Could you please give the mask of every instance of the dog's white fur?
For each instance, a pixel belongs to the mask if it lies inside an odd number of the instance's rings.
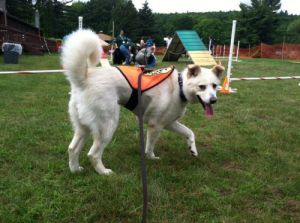
[[[81,171],[83,169],[79,164],[79,155],[88,134],[92,134],[93,143],[88,153],[89,158],[96,171],[100,174],[109,174],[113,172],[105,167],[102,161],[102,156],[104,149],[111,140],[118,124],[120,110],[120,106],[125,105],[129,99],[131,94],[131,88],[125,79],[115,67],[95,67],[98,63],[102,50],[101,43],[97,35],[89,30],[80,30],[75,32],[71,35],[63,46],[62,63],[65,70],[65,74],[70,82],[71,86],[71,97],[69,103],[69,111],[70,117],[75,133],[68,150],[69,154],[69,165],[71,172]],[[187,102],[185,102],[179,97],[178,71],[175,69],[169,78],[155,87],[143,93],[142,100],[142,105],[144,113],[144,122],[148,124],[147,134],[146,151],[147,156],[152,159],[158,159],[154,153],[154,147],[157,140],[162,129],[166,129],[180,134],[187,138],[187,142],[192,155],[197,156],[198,154],[195,143],[195,137],[193,132],[188,128],[177,121],[185,112]],[[197,103],[202,100],[203,105],[208,105],[216,101],[216,85],[219,84],[219,79],[224,68],[218,65],[211,69],[201,68],[196,65],[190,65],[182,72],[183,82],[183,91],[188,102]],[[136,109],[132,112],[137,113]]]

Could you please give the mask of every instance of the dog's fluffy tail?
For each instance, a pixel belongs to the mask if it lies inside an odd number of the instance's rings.
[[[87,71],[88,67],[95,67],[98,63],[103,50],[102,51],[101,41],[97,35],[93,31],[89,30],[79,30],[74,32],[68,36],[66,41],[63,46],[62,59],[62,64],[64,71],[65,69],[65,74],[71,83],[79,87],[84,86],[84,83],[87,76]]]

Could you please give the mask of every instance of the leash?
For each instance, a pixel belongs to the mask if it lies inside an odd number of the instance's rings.
[[[142,223],[146,223],[147,221],[147,217],[148,199],[147,180],[147,175],[145,159],[145,144],[144,137],[143,118],[142,99],[141,83],[143,74],[144,72],[143,67],[142,70],[138,77],[138,114],[140,137],[140,148],[141,168],[142,185],[143,193],[143,208],[142,219]]]
[[[142,83],[142,77],[145,71],[143,67],[142,66],[142,70],[138,77],[138,114],[139,126],[140,136],[139,134],[140,140],[140,148],[141,168],[142,187],[143,191],[143,204],[142,223],[146,223],[147,221],[148,201],[148,197],[147,178],[147,174],[145,158],[145,144],[144,135],[143,118],[142,97],[142,92],[141,87]],[[183,92],[183,83],[182,74],[178,72],[178,82],[180,90],[179,94],[181,99],[183,102],[187,102],[187,100]]]

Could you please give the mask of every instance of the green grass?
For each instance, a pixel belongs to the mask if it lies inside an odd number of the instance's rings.
[[[194,158],[189,155],[185,139],[168,132],[163,132],[156,146],[157,155],[161,157],[160,161],[147,161],[149,196],[149,222],[179,223],[205,222],[300,222],[300,210],[300,89],[298,80],[276,81],[233,82],[231,87],[238,88],[238,93],[230,95],[219,95],[219,101],[215,106],[215,118],[207,120],[200,105],[189,106],[186,115],[181,121],[195,132],[199,158]],[[81,157],[81,162],[86,170],[80,174],[70,174],[68,167],[67,148],[72,136],[72,131],[67,112],[69,85],[62,74],[51,74],[47,75],[0,75],[0,222],[8,223],[27,222],[100,222],[123,223],[141,222],[142,202],[138,137],[138,124],[135,117],[127,110],[122,109],[119,127],[112,141],[104,153],[104,163],[116,173],[111,176],[98,176],[85,155],[91,145],[91,139],[87,142]],[[288,61],[248,59],[238,63],[234,63],[233,76],[276,76],[299,75],[300,65]],[[58,55],[37,57],[21,55],[19,65],[0,65],[0,70],[60,69]],[[181,69],[186,65],[185,60],[174,64]],[[174,63],[159,63],[160,67]]]

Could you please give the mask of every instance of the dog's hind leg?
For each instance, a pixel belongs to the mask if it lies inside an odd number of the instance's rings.
[[[159,157],[155,156],[154,152],[154,148],[155,144],[159,138],[160,132],[162,128],[157,126],[153,126],[149,125],[147,131],[147,136],[146,147],[145,152],[148,158],[151,159],[160,159]]]
[[[118,124],[119,114],[119,109],[121,108],[117,107],[114,111],[107,111],[111,113],[106,115],[105,119],[101,120],[101,123],[98,123],[98,126],[93,129],[92,127],[93,143],[93,144],[91,148],[88,153],[88,156],[97,173],[101,174],[108,175],[112,173],[112,169],[106,169],[102,161],[102,157],[104,150],[107,145],[111,140],[114,133],[116,129]],[[109,114],[110,117],[108,117]]]
[[[79,161],[79,156],[85,141],[87,133],[85,129],[77,127],[75,130],[75,132],[72,140],[68,148],[69,158],[69,166],[70,170],[72,173],[77,172],[79,172],[83,170],[83,167],[80,166]]]
[[[170,124],[171,125],[166,126],[166,129],[174,132],[184,136],[187,138],[187,141],[189,148],[190,151],[193,156],[198,156],[198,154],[195,142],[195,137],[193,131],[177,121],[174,122]]]

